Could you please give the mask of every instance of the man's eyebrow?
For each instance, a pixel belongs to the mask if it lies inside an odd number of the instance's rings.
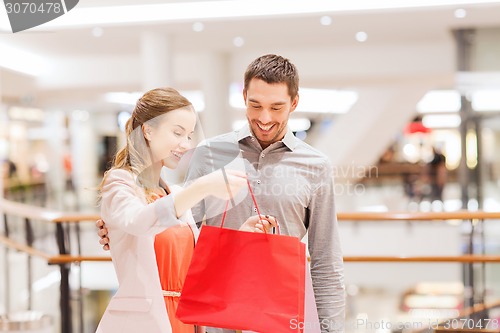
[[[273,103],[270,105],[285,105],[286,103],[286,101],[281,101]],[[254,103],[260,104],[261,103],[257,100],[253,99],[249,99],[249,102]]]

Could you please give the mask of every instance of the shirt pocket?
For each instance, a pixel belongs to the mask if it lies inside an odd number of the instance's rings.
[[[117,297],[119,298],[112,298],[108,306],[108,310],[113,311],[138,312],[149,312],[151,308],[152,303],[152,299],[146,298]]]

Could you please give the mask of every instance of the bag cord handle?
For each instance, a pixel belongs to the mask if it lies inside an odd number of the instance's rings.
[[[254,194],[252,190],[252,188],[248,179],[247,178],[247,183],[250,194],[253,202],[257,211],[257,213],[259,217],[260,222],[263,223],[259,208]],[[226,204],[222,218],[221,226],[219,227],[223,228],[225,220],[227,213],[228,206],[229,204],[229,199],[228,201],[227,199]],[[278,223],[277,225],[277,231],[279,235],[280,233],[280,228]],[[267,232],[264,227],[264,233],[268,234],[267,233]],[[234,206],[234,200],[233,202],[233,208]]]

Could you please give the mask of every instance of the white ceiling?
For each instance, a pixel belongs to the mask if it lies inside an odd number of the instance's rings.
[[[189,63],[199,55],[212,52],[223,52],[228,54],[233,64],[232,80],[240,80],[243,66],[256,55],[272,52],[280,53],[297,61],[304,82],[318,86],[355,87],[363,80],[373,83],[399,73],[408,79],[423,72],[419,63],[427,62],[426,67],[436,71],[435,76],[447,75],[455,71],[452,30],[460,28],[480,28],[500,26],[500,2],[487,4],[409,9],[376,10],[356,12],[342,12],[285,16],[236,19],[212,19],[204,22],[205,28],[203,32],[193,32],[192,22],[169,22],[127,25],[103,26],[103,35],[97,38],[92,35],[93,27],[60,29],[47,32],[40,28],[14,34],[6,32],[0,34],[0,43],[28,51],[57,63],[65,63],[69,69],[69,62],[74,61],[74,67],[81,66],[82,59],[102,59],[100,68],[113,67],[113,62],[125,62],[140,57],[141,34],[145,31],[154,31],[163,33],[170,38],[177,73],[175,82],[188,87],[197,87],[192,77],[196,76]],[[75,9],[89,7],[174,2],[157,0],[81,0]],[[44,84],[38,87],[41,91],[48,89],[60,89],[63,83],[57,84],[60,75],[47,75],[40,80]],[[76,89],[81,76],[77,71],[67,70],[66,74],[71,80],[71,89]],[[137,88],[141,85],[124,80],[113,89]],[[366,31],[369,39],[364,43],[357,42],[354,37],[357,31]],[[333,21],[329,26],[320,25],[320,16],[330,14]],[[96,76],[94,91],[102,80],[107,89],[112,90],[114,84]],[[466,8],[467,16],[461,19],[454,18],[454,11],[458,8]],[[233,46],[234,37],[242,37],[246,43],[240,48]],[[81,88],[92,90],[87,83],[82,82]],[[98,72],[101,77],[107,75],[106,70]],[[14,91],[4,83],[3,90]],[[392,51],[398,59],[389,59]]]
[[[245,39],[244,49],[255,49],[273,47],[303,48],[305,47],[353,45],[357,43],[354,38],[355,32],[364,31],[368,33],[368,45],[376,44],[438,41],[448,39],[451,29],[474,27],[472,28],[500,26],[500,4],[491,4],[460,6],[467,9],[467,17],[460,19],[454,17],[455,6],[436,7],[432,8],[382,10],[358,13],[349,12],[332,14],[333,23],[329,26],[322,26],[319,22],[321,15],[317,14],[295,15],[291,17],[231,19],[212,20],[205,22],[205,31],[197,33],[192,30],[192,22],[141,24],[125,26],[104,27],[104,35],[99,38],[92,37],[91,28],[58,30],[53,32],[34,31],[30,30],[16,34],[4,33],[0,35],[0,41],[48,56],[65,56],[135,54],[139,52],[139,39],[142,31],[149,30],[163,32],[173,37],[175,50],[179,52],[188,52],[216,50],[233,51],[235,48],[231,40],[238,35]],[[77,7],[100,6],[123,4],[136,4],[140,1],[126,0],[81,0]],[[139,3],[162,3],[170,1],[148,0]]]

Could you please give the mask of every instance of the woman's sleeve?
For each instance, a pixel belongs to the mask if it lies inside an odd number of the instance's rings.
[[[149,204],[144,203],[141,199],[137,189],[134,178],[131,173],[125,170],[113,170],[108,173],[107,178],[102,191],[101,214],[102,219],[110,226],[119,228],[125,232],[135,235],[154,235],[161,232],[169,227],[178,225],[182,222],[177,218],[174,203],[174,194],[168,195]]]

